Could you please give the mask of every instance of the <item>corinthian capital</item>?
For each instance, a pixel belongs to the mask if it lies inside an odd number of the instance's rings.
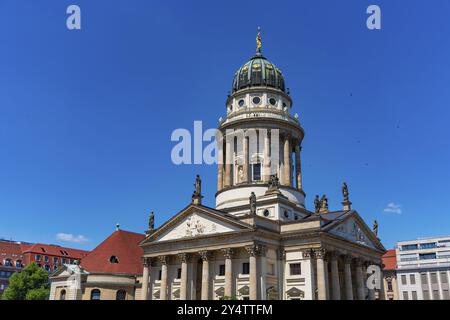
[[[224,255],[225,259],[231,259],[234,253],[234,252],[232,248],[225,248],[223,249],[222,250],[222,251]]]
[[[180,259],[182,263],[184,263],[189,262],[190,258],[190,255],[187,253],[179,253],[178,256]]]
[[[161,264],[166,265],[168,262],[168,256],[164,255],[165,256],[158,256],[158,258]]]
[[[244,247],[250,256],[258,256],[265,255],[265,246],[264,246],[260,244],[255,244],[253,245]]]
[[[326,249],[322,248],[318,248],[320,249],[315,249],[313,250],[314,254],[315,257],[320,259],[324,259],[327,252]]]
[[[209,257],[210,259],[211,254],[210,252],[205,250],[206,251],[200,251],[198,252],[200,256],[203,261],[208,261]]]

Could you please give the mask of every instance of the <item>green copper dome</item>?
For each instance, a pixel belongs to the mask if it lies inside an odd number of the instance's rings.
[[[235,92],[241,89],[251,87],[266,86],[275,88],[285,92],[285,85],[284,78],[280,69],[279,69],[272,63],[264,57],[259,52],[247,62],[235,73],[233,81],[232,92]]]

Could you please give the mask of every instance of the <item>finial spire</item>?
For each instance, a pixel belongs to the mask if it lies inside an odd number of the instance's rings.
[[[257,30],[258,30],[257,36],[256,39],[256,52],[257,54],[261,54],[261,48],[262,44],[261,35],[261,27],[258,26]]]

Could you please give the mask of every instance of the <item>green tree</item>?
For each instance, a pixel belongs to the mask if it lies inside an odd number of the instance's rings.
[[[9,287],[4,292],[2,296],[2,300],[44,300],[48,299],[49,293],[49,286],[48,273],[39,267],[33,262],[23,269],[22,271],[14,273],[9,280]]]

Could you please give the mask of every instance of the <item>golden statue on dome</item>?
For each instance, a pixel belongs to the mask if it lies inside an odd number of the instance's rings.
[[[258,27],[258,31],[256,39],[256,51],[257,53],[261,53],[261,49],[262,43],[260,31],[261,31],[261,27]]]

